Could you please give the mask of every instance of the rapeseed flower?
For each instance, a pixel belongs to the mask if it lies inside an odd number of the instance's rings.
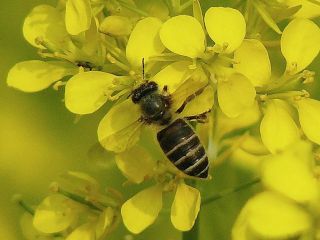
[[[314,170],[314,159],[310,143],[302,142],[297,142],[288,148],[283,152],[269,157],[262,162],[261,169],[261,178],[266,190],[249,199],[239,215],[232,232],[233,239],[282,239],[295,238],[316,239],[317,231],[313,226],[317,226],[319,208],[320,186]]]
[[[60,181],[60,183],[55,183],[51,186],[52,194],[48,196],[31,212],[24,214],[21,220],[21,224],[26,238],[29,239],[41,238],[46,239],[53,239],[58,238],[70,240],[84,239],[89,240],[102,239],[110,233],[119,224],[119,214],[117,208],[121,203],[117,197],[104,195],[99,192],[99,186],[95,179],[81,172],[68,172]]]
[[[165,47],[174,53],[187,57],[194,62],[194,67],[203,68],[206,73],[209,72],[210,78],[216,87],[219,105],[222,111],[229,117],[237,117],[244,109],[253,106],[255,95],[255,91],[254,87],[248,79],[242,74],[233,71],[232,66],[233,59],[228,59],[228,55],[233,53],[241,45],[246,33],[246,24],[243,16],[237,9],[218,7],[211,7],[205,14],[204,20],[201,15],[197,18],[184,15],[180,15],[173,17],[165,22],[160,31],[160,38]],[[207,32],[212,41],[214,41],[214,46],[210,47],[206,45],[206,36],[205,31]]]
[[[281,39],[281,50],[286,60],[286,70],[282,78],[270,83],[266,88],[268,93],[261,98],[266,97],[266,109],[260,127],[261,136],[262,140],[268,149],[273,153],[282,150],[300,138],[300,133],[297,125],[295,121],[294,112],[292,105],[298,110],[301,127],[308,138],[318,144],[319,144],[316,127],[318,119],[317,114],[318,105],[316,100],[308,100],[309,94],[305,91],[292,91],[292,81],[295,88],[300,87],[296,82],[303,81],[308,82],[312,79],[313,75],[306,71],[303,71],[314,59],[318,55],[320,48],[319,42],[320,38],[320,30],[318,26],[311,21],[306,19],[295,19],[290,22],[283,32]],[[310,39],[310,45],[306,48],[305,44],[302,39]]]

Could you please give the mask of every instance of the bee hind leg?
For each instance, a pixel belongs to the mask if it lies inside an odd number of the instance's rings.
[[[191,101],[199,95],[205,90],[208,85],[204,85],[206,86],[202,87],[192,94],[187,97],[183,103],[176,111],[176,113],[181,113],[189,102]]]

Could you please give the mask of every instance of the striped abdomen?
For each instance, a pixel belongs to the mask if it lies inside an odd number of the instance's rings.
[[[160,145],[162,149],[168,158],[178,169],[182,171],[186,174],[190,176],[202,178],[207,178],[208,174],[209,163],[206,154],[205,150],[200,141],[198,137],[193,130],[185,121],[181,119],[177,119],[157,134],[157,138]]]

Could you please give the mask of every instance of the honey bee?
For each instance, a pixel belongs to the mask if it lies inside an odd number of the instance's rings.
[[[126,147],[130,147],[130,144],[135,141],[139,127],[143,125],[156,125],[159,129],[157,132],[157,140],[163,152],[166,156],[177,169],[189,176],[199,178],[207,178],[209,169],[209,161],[204,147],[201,143],[199,138],[191,126],[187,122],[191,120],[195,120],[199,122],[204,122],[211,107],[198,114],[189,116],[182,114],[185,109],[196,97],[200,96],[205,91],[209,91],[209,96],[212,92],[212,105],[213,103],[213,91],[207,82],[199,87],[194,79],[185,80],[171,95],[167,85],[163,86],[162,90],[156,81],[146,80],[135,88],[131,93],[131,99],[126,100],[134,104],[132,107],[138,106],[139,110],[139,118],[131,123],[125,128],[121,129],[106,141],[100,141],[107,150],[114,139],[124,137],[126,142]],[[204,109],[200,105],[198,109]],[[128,102],[123,104],[131,105]],[[192,91],[196,85],[196,90]]]

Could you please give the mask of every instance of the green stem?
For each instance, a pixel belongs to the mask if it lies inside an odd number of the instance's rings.
[[[19,200],[21,201],[18,201],[18,203],[24,210],[32,215],[36,214],[35,213],[35,210],[25,202],[23,200]]]
[[[87,206],[92,209],[94,210],[101,211],[102,211],[102,210],[89,201],[88,201],[83,197],[70,192],[68,192],[60,188],[58,189],[58,193],[59,193],[75,201]]]
[[[193,0],[189,1],[188,1],[181,5],[179,10],[180,12],[180,13],[187,9],[188,8],[192,6],[193,2]]]
[[[148,17],[149,15],[149,14],[145,12],[130,4],[129,4],[122,0],[118,0],[118,1],[122,7],[123,6],[125,8],[126,8],[138,14],[139,14],[144,17]]]
[[[220,199],[226,197],[226,196],[240,191],[251,186],[256,184],[260,182],[260,179],[258,178],[256,178],[251,181],[238,186],[234,188],[225,189],[224,191],[220,192],[209,197],[203,200],[201,204],[203,206]]]

